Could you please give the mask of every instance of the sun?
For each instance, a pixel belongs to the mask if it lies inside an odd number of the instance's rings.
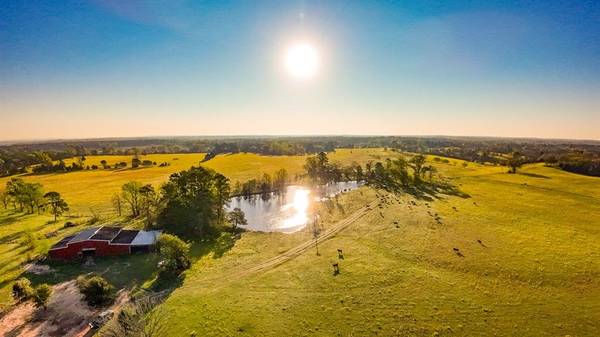
[[[313,77],[317,74],[320,63],[319,54],[316,48],[309,43],[304,42],[302,43],[298,43],[291,46],[287,49],[285,56],[285,67],[287,71],[293,78],[301,80],[309,79]]]

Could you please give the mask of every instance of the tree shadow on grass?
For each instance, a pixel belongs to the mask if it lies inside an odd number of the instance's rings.
[[[401,194],[405,193],[410,195],[419,200],[429,201],[433,201],[436,199],[442,199],[442,195],[456,196],[463,198],[470,198],[470,195],[461,191],[455,186],[446,182],[426,182],[422,181],[422,182],[409,185],[411,186],[387,185],[382,185],[376,186],[382,188],[387,191],[396,194]]]
[[[0,218],[0,226],[13,224],[15,222],[31,214],[28,214],[24,212],[19,212],[15,210],[8,212],[7,215]]]
[[[213,258],[221,258],[226,252],[230,250],[235,246],[235,242],[241,237],[241,233],[245,231],[243,228],[238,228],[233,232],[225,230],[219,233],[214,233],[199,240],[191,242],[190,255],[191,260],[194,262],[212,253]]]
[[[14,232],[10,234],[0,237],[0,244],[2,244],[17,243],[14,241],[16,241],[26,232],[22,231],[17,231],[19,232]]]
[[[552,179],[551,177],[539,174],[533,173],[522,172],[518,172],[517,174],[526,176],[530,177],[546,179]]]

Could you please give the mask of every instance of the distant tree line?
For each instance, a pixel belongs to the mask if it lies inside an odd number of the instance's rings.
[[[467,137],[428,137],[366,136],[343,137],[339,136],[316,136],[312,137],[189,137],[92,140],[19,144],[0,146],[0,176],[26,173],[29,167],[39,166],[37,173],[88,169],[76,161],[68,167],[60,164],[60,160],[95,155],[142,155],[156,153],[207,153],[205,160],[209,160],[222,153],[240,153],[245,152],[266,155],[294,155],[313,154],[332,151],[337,148],[359,148],[384,147],[393,150],[436,155],[495,165],[508,165],[507,157],[516,151],[520,154],[523,163],[544,162],[572,172],[591,175],[600,175],[598,167],[600,160],[600,141],[582,141]],[[144,166],[143,160],[138,166]]]

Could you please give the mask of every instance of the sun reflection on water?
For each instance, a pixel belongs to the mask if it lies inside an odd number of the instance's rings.
[[[298,227],[306,225],[308,220],[309,200],[310,191],[306,189],[297,189],[294,194],[293,200],[291,204],[285,205],[284,208],[289,210],[289,215],[283,222],[280,228],[289,228]]]

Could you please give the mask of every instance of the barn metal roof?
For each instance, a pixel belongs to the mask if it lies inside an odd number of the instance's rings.
[[[51,249],[63,248],[67,246],[67,245],[75,236],[76,235],[73,235],[65,237],[51,247]]]
[[[158,238],[161,233],[161,231],[151,230],[153,231],[148,231],[140,230],[137,235],[133,240],[130,245],[151,245],[155,244]]]
[[[103,240],[110,241],[116,237],[122,229],[121,227],[110,227],[104,226],[99,229],[94,235],[89,238],[91,240]]]
[[[111,244],[130,244],[135,238],[138,235],[139,231],[137,230],[121,230],[117,236],[112,239]]]
[[[64,248],[73,243],[82,242],[88,240],[103,240],[110,241],[111,244],[125,244],[143,246],[155,244],[162,231],[154,230],[149,231],[139,230],[125,230],[120,227],[92,227],[84,230],[74,235],[68,236],[62,239],[50,248],[55,249]]]
[[[68,242],[69,244],[77,242],[79,242],[87,240],[95,234],[100,228],[98,227],[93,227],[82,231],[78,233]]]

